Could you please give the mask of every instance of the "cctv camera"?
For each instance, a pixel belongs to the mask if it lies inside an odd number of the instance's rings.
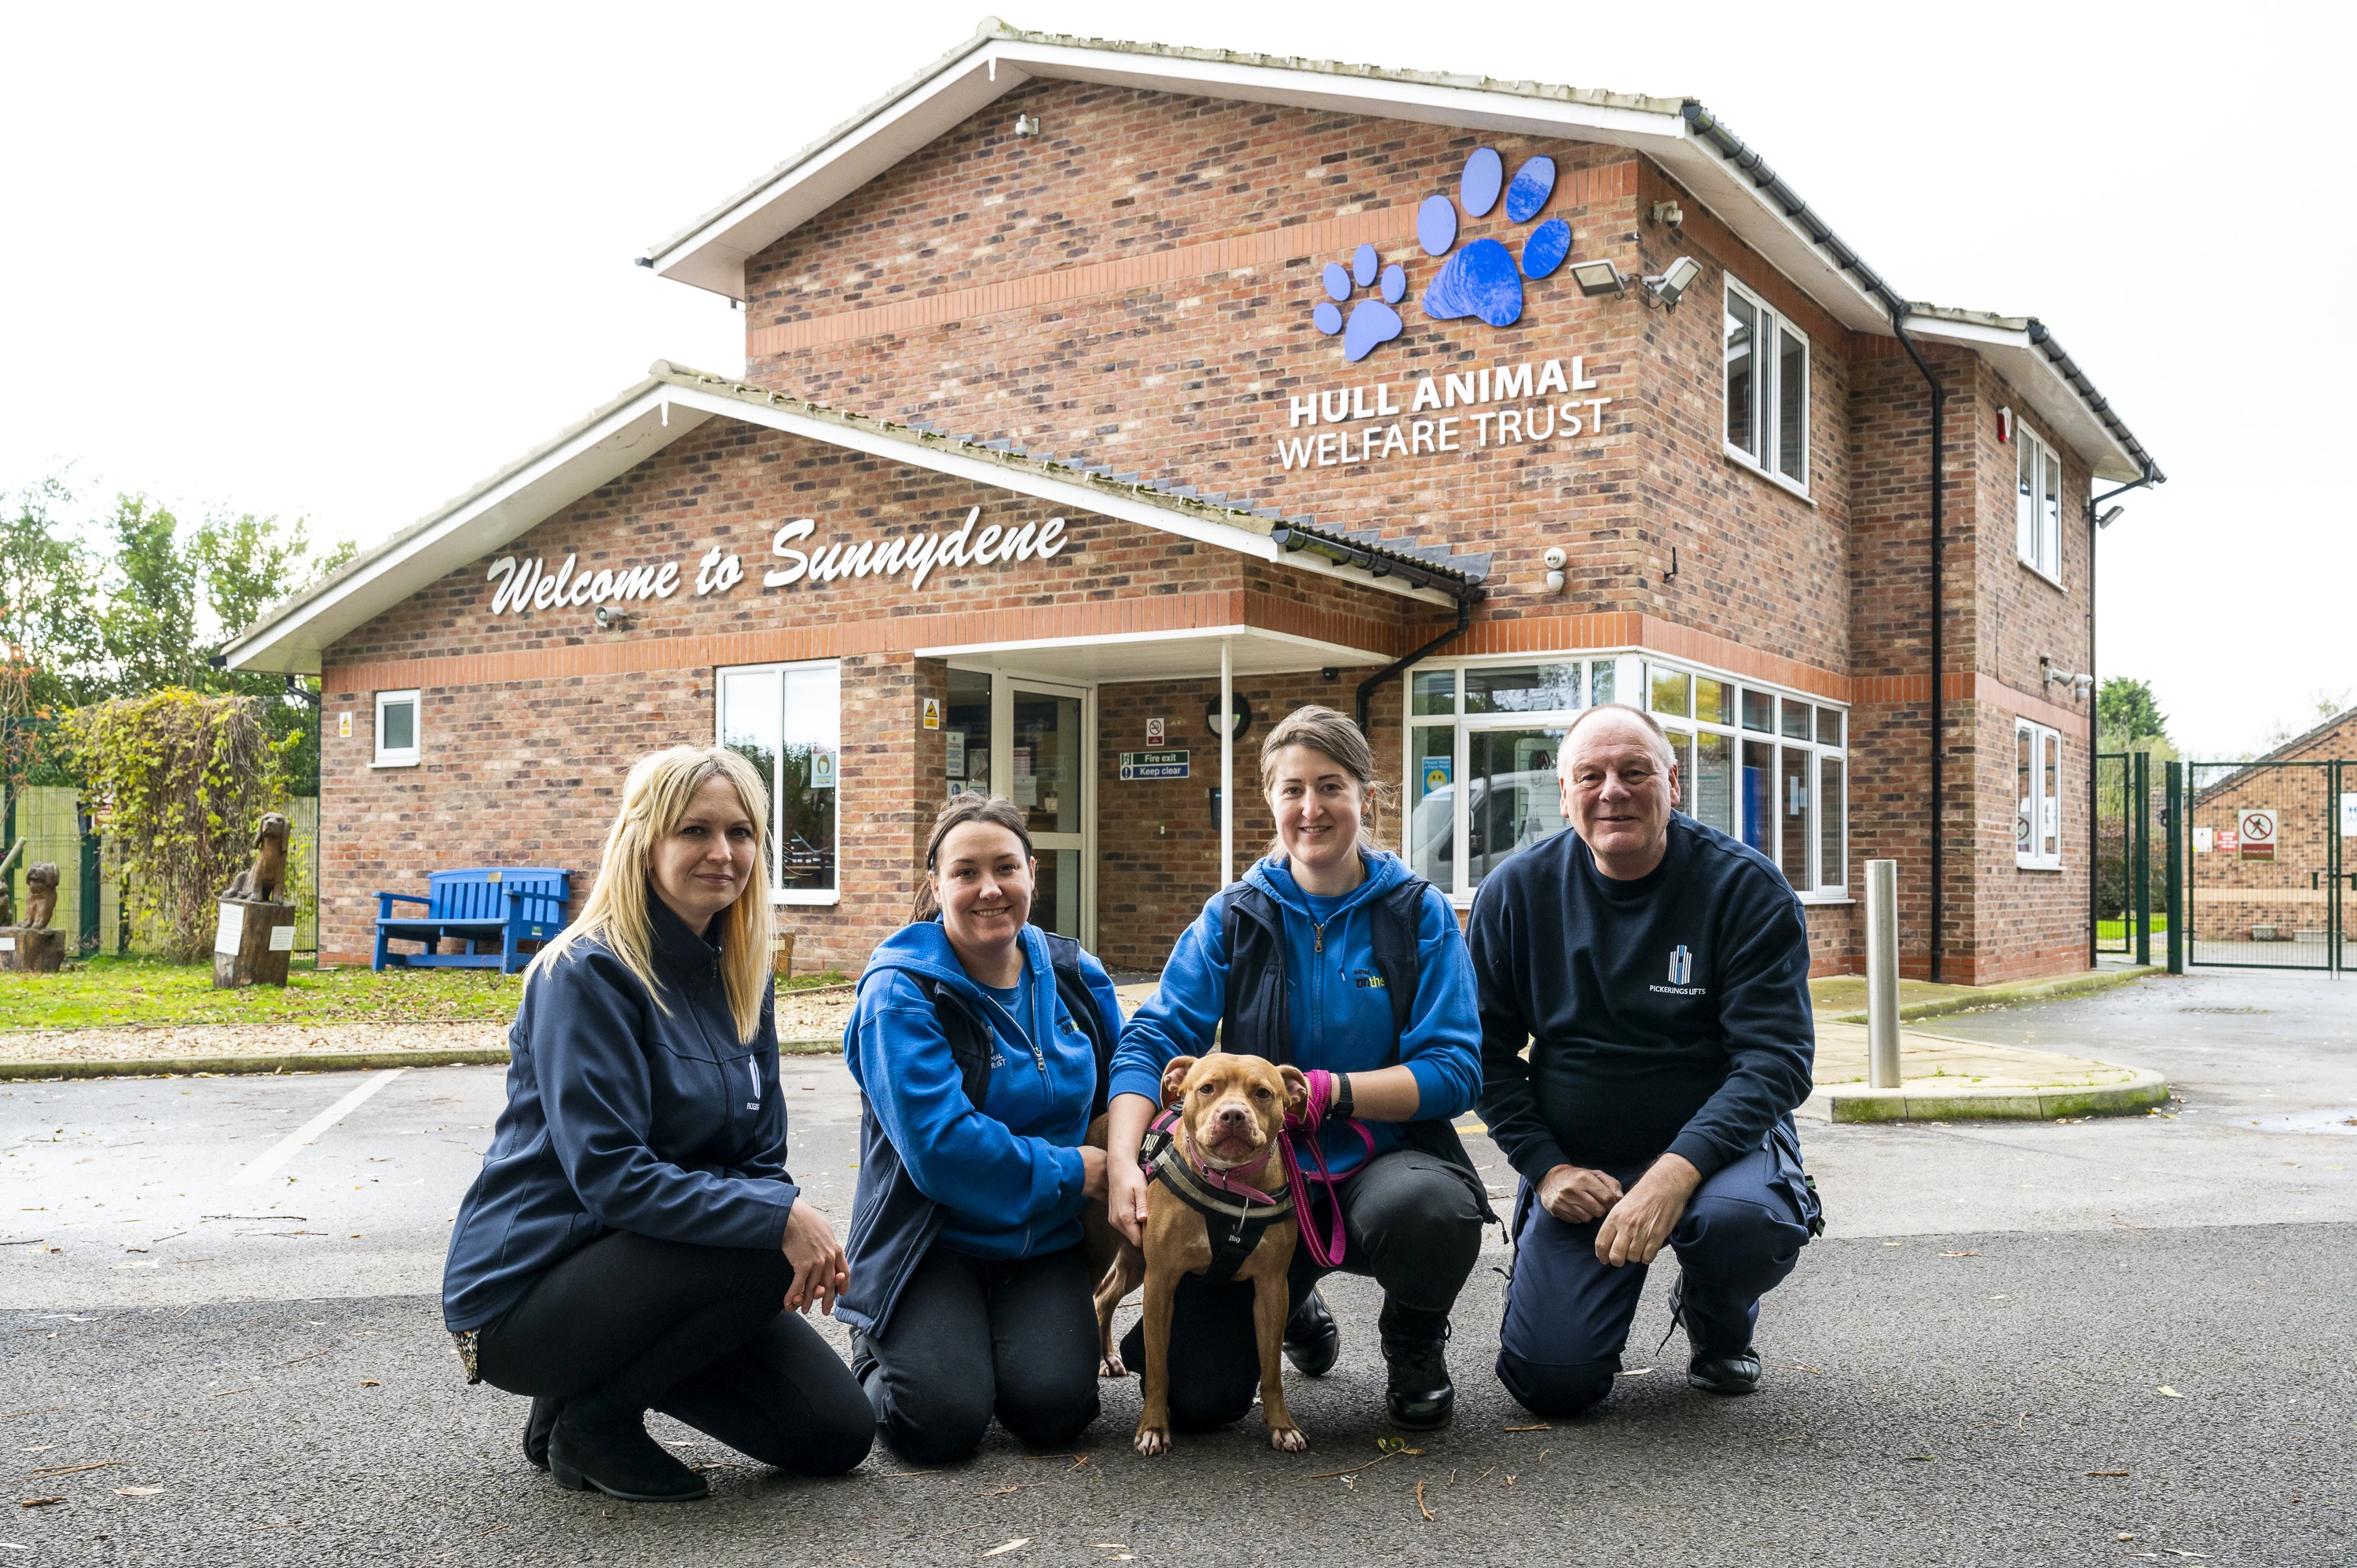
[[[605,629],[625,629],[630,623],[630,617],[626,613],[609,607],[600,606],[594,611],[594,619],[599,628]]]
[[[1552,547],[1545,551],[1543,558],[1545,566],[1552,571],[1559,571],[1565,567],[1567,562],[1567,553],[1560,547]]]

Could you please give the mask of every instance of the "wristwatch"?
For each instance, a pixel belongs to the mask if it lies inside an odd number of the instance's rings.
[[[1328,1114],[1345,1118],[1352,1117],[1354,1110],[1354,1101],[1349,1075],[1338,1072],[1332,1075],[1334,1087]]]

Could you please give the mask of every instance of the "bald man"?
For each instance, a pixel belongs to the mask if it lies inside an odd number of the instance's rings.
[[[1677,755],[1652,715],[1620,703],[1587,709],[1567,730],[1557,757],[1565,817],[1573,828],[1510,859],[1481,882],[1468,933],[1483,1035],[1483,1118],[1522,1180],[1513,1222],[1516,1254],[1496,1372],[1517,1402],[1542,1417],[1570,1417],[1596,1404],[1611,1391],[1648,1267],[1666,1242],[1682,1269],[1670,1305],[1689,1339],[1689,1385],[1717,1395],[1751,1393],[1761,1370],[1752,1340],[1760,1296],[1784,1278],[1822,1219],[1803,1167],[1791,1114],[1811,1090],[1813,1046],[1807,935],[1799,901],[1774,865],[1758,852],[1679,812]]]

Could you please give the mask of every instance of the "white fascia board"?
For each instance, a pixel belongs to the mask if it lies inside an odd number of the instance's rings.
[[[1185,643],[1232,640],[1280,645],[1320,657],[1321,663],[1391,663],[1393,658],[1378,650],[1362,649],[1242,624],[1227,626],[1133,633],[1101,634],[1053,639],[1025,639],[921,648],[912,651],[917,658],[974,658],[997,654],[1107,646],[1128,647],[1158,642]]]
[[[1917,338],[1972,348],[2001,372],[2029,406],[2027,412],[2041,435],[2075,449],[2090,465],[2094,477],[2117,483],[2130,483],[2144,477],[2139,465],[2034,343],[2027,332],[1980,322],[1957,321],[1920,314],[1907,317],[1907,332]]]
[[[651,258],[658,274],[738,300],[746,296],[744,265],[748,258],[970,117],[1024,80],[1020,71],[998,61],[993,80],[994,52],[985,48],[845,132],[833,145],[807,158],[724,209]]]
[[[1398,577],[1378,577],[1305,552],[1287,553],[1265,535],[1121,494],[978,457],[948,445],[919,444],[854,425],[811,418],[788,408],[673,386],[670,391],[674,408],[683,406],[772,428],[824,444],[965,479],[981,486],[1028,495],[1076,512],[1107,516],[1279,564],[1361,585],[1371,585],[1430,605],[1454,607],[1456,599],[1437,590],[1415,588]]]
[[[704,424],[707,412],[682,407],[678,388],[658,383],[536,460],[433,518],[408,539],[316,597],[298,599],[222,650],[230,669],[317,674],[324,649],[449,573],[476,561]]]

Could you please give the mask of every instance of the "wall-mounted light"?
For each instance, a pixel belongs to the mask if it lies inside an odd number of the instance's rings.
[[[1641,279],[1642,287],[1667,308],[1674,307],[1684,291],[1700,277],[1702,270],[1700,263],[1687,256],[1681,256],[1672,263],[1663,274],[1649,275]]]
[[[632,622],[632,617],[626,612],[608,606],[599,606],[594,611],[594,621],[600,629],[614,630],[627,629]]]
[[[1606,259],[1576,263],[1568,269],[1583,295],[1592,297],[1614,295],[1622,292],[1630,280],[1621,274],[1613,261]]]
[[[2096,526],[2100,529],[2106,529],[2124,513],[2125,508],[2120,505],[2114,505],[2104,510],[2096,519]]]

